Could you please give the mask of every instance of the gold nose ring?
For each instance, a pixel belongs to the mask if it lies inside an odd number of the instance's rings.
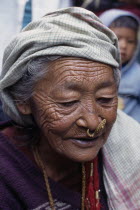
[[[92,134],[92,132],[90,132],[90,129],[87,129],[87,135],[92,138],[96,135],[94,134],[98,134],[98,133],[102,131],[100,130],[103,130],[105,126],[106,122],[106,119],[103,119]]]
[[[88,128],[87,130],[87,135],[92,138],[94,137],[95,133],[96,132],[90,133],[90,130]]]

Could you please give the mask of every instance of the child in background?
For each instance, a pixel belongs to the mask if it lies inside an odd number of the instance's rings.
[[[115,9],[111,9],[101,14],[100,17],[101,21],[107,26],[116,34],[118,38],[121,57],[122,67],[122,73],[120,85],[119,90],[119,101],[118,106],[119,108],[139,122],[140,122],[140,65],[137,60],[137,57],[139,49],[140,44],[139,41],[139,36],[140,22],[139,18],[135,15],[129,12],[121,10]]]

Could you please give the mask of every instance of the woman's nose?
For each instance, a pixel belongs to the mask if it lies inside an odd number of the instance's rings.
[[[87,128],[91,130],[92,131],[94,131],[96,129],[100,122],[99,116],[96,114],[98,113],[92,112],[93,113],[89,112],[84,112],[81,116],[77,121],[77,125],[80,127],[86,128],[87,130]]]

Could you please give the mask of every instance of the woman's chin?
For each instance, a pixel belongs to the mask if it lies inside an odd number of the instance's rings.
[[[77,152],[76,154],[74,153],[69,154],[67,153],[66,155],[68,159],[70,159],[75,162],[82,162],[80,163],[85,162],[92,161],[98,154],[99,150],[95,151],[86,151],[88,152],[84,151],[80,153]]]
[[[102,147],[104,145],[105,141],[103,138],[99,138],[99,139],[92,141],[86,141],[88,142],[82,141],[75,141],[73,140],[66,144],[65,145],[64,149],[61,154],[63,153],[63,155],[69,159],[70,159],[77,162],[85,162],[93,160],[98,154],[98,153]]]

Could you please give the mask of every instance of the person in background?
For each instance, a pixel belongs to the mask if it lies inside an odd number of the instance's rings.
[[[120,60],[117,37],[113,32],[103,25],[97,16],[93,13],[83,8],[71,7],[48,13],[43,17],[31,23],[23,29],[20,33],[7,47],[4,54],[4,60],[0,83],[1,96],[4,109],[13,121],[9,124],[4,124],[1,129],[0,136],[0,206],[2,210],[20,209],[74,209],[107,210],[113,208],[126,210],[128,206],[132,209],[140,207],[139,192],[140,174],[139,176],[140,164],[140,154],[138,149],[140,144],[140,125],[124,113],[120,111],[117,112],[118,92],[118,87],[120,79]]]
[[[122,73],[121,80],[119,88],[119,108],[139,122],[140,122],[140,65],[137,60],[137,57],[140,45],[139,39],[139,35],[140,23],[139,18],[135,15],[129,12],[121,10],[111,9],[101,14],[100,17],[101,21],[107,26],[116,34],[118,38],[118,42],[120,50],[122,67],[121,70]]]
[[[140,0],[71,0],[71,1],[75,7],[76,6],[82,7],[94,12],[97,16],[99,16],[104,12],[110,9],[119,9],[123,10],[128,11],[136,15],[140,18]],[[139,48],[138,57],[137,55],[139,64],[140,62],[140,50]]]

